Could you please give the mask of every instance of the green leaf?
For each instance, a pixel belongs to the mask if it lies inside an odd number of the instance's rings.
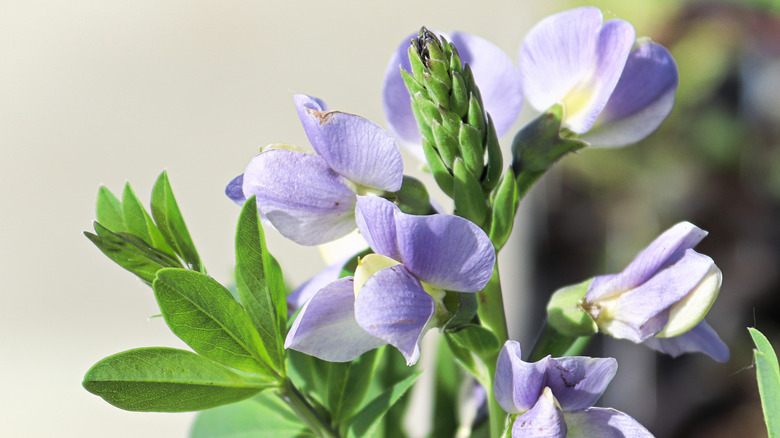
[[[757,383],[762,404],[762,408],[767,428],[769,438],[780,438],[780,367],[776,353],[767,339],[763,334],[754,328],[748,328],[749,331],[757,348],[754,352],[754,358],[756,366]]]
[[[206,409],[248,398],[267,388],[274,386],[275,382],[256,377],[239,374],[208,359],[188,351],[161,347],[130,350],[107,357],[96,364],[86,373],[83,383],[84,389],[101,397],[111,404],[124,410],[152,412],[180,412]]]
[[[136,275],[147,284],[151,285],[158,270],[168,267],[182,267],[178,260],[153,248],[136,236],[126,233],[114,233],[99,223],[95,222],[94,227],[97,234],[84,232],[85,236],[91,241],[109,258],[123,268]]]
[[[395,403],[397,403],[423,371],[418,371],[394,385],[389,389],[375,398],[359,411],[353,418],[349,425],[349,437],[360,437],[371,436],[378,425],[382,418]]]
[[[129,183],[125,185],[122,201],[122,210],[124,222],[127,232],[137,236],[151,246],[174,256],[174,252],[166,242],[159,230],[133,191]]]
[[[376,369],[377,359],[380,355],[376,349],[364,354],[351,362],[330,364],[328,376],[328,407],[332,416],[333,424],[343,424],[361,405],[368,391]]]
[[[127,231],[124,222],[124,218],[121,203],[106,186],[101,186],[98,193],[96,213],[97,221],[104,225],[108,229],[115,232],[122,232]]]
[[[480,356],[490,353],[496,353],[501,347],[495,335],[489,330],[479,325],[472,324],[467,326],[463,329],[449,334],[460,346]]]
[[[255,197],[253,196],[244,203],[238,223],[236,238],[236,257],[237,263],[235,273],[238,295],[252,323],[259,334],[270,364],[280,375],[285,376],[285,361],[284,338],[286,333],[287,313],[286,293],[280,266],[267,250],[263,230],[259,220]]]
[[[165,240],[193,271],[205,272],[205,268],[201,264],[199,256],[185,224],[172,190],[166,172],[163,172],[158,178],[153,188],[151,199],[152,216]]]
[[[227,289],[213,279],[204,274],[183,269],[163,269],[157,273],[157,277],[153,283],[153,288],[163,316],[171,331],[197,352],[220,363],[240,370],[277,377],[266,362],[266,356],[259,348],[262,342],[249,317]]]
[[[261,393],[254,397],[240,402],[211,409],[199,413],[191,429],[190,438],[301,438],[314,436],[285,403],[269,391]]]

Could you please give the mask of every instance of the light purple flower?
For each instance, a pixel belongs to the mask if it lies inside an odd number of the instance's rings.
[[[282,235],[300,244],[307,245],[321,244],[343,236],[355,229],[355,212],[356,195],[392,193],[400,189],[403,176],[403,164],[399,149],[393,137],[376,124],[362,117],[337,111],[329,111],[321,100],[305,95],[295,95],[295,101],[301,121],[316,154],[303,153],[288,147],[274,147],[263,151],[250,162],[243,175],[236,178],[227,185],[226,194],[238,203],[251,196],[256,195],[258,209]]]
[[[581,7],[549,16],[535,25],[527,35],[519,54],[519,64],[525,96],[534,108],[542,112],[560,102],[564,107],[563,127],[582,135],[578,138],[597,146],[620,146],[637,142],[655,131],[672,109],[678,81],[677,67],[671,55],[665,48],[646,39],[635,40],[635,31],[629,22],[614,19],[604,22],[600,10],[594,7]]]
[[[482,97],[485,110],[493,120],[498,136],[506,134],[517,119],[522,106],[522,89],[519,73],[511,60],[502,50],[485,39],[462,32],[454,32],[444,36],[457,47],[462,64],[469,64]],[[400,73],[400,68],[411,73],[411,65],[407,55],[410,44],[410,39],[418,35],[413,34],[403,41],[391,58],[386,71],[383,88],[383,102],[390,129],[414,155],[424,162],[425,158],[421,146],[421,137],[411,107],[411,100]]]
[[[375,253],[361,259],[354,277],[347,277],[336,281],[316,292],[301,310],[286,338],[285,346],[329,361],[349,361],[369,350],[388,343],[399,349],[410,365],[416,362],[420,354],[419,343],[425,331],[441,322],[437,320],[446,311],[440,303],[445,291],[476,292],[488,283],[495,261],[495,251],[487,235],[478,227],[465,219],[450,215],[417,216],[404,214],[393,204],[382,198],[358,195],[356,216],[359,229]]]
[[[590,283],[581,306],[594,319],[600,330],[616,338],[627,339],[637,343],[643,342],[652,348],[676,356],[685,352],[703,352],[717,361],[726,361],[729,356],[728,348],[703,320],[721,289],[722,273],[709,257],[692,250],[708,233],[688,222],[681,222],[664,232],[639,254],[621,273],[595,277]]]
[[[561,438],[594,437],[610,438],[627,437],[640,438],[653,436],[645,428],[630,416],[614,409],[593,407],[617,371],[617,361],[612,358],[593,358],[577,356],[556,358],[548,356],[534,363],[523,362],[519,343],[511,340],[506,342],[499,355],[494,384],[494,394],[498,402],[505,411],[516,415],[512,428],[512,438],[539,437]]]

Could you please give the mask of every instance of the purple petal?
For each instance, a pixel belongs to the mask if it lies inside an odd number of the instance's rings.
[[[621,75],[635,38],[635,31],[629,23],[622,20],[614,19],[604,23],[599,31],[596,49],[596,62],[589,78],[578,86],[588,90],[589,98],[586,103],[580,102],[579,91],[575,89],[574,106],[570,105],[570,98],[565,99],[565,125],[575,133],[584,133],[590,129],[608,101]]]
[[[596,126],[589,132],[579,138],[596,146],[621,146],[637,142],[655,131],[673,108],[678,81],[677,67],[669,51],[661,45],[646,41],[631,52],[619,81],[606,106],[596,122]]]
[[[450,41],[456,46],[462,63],[470,65],[477,85],[480,91],[485,109],[492,117],[498,136],[502,136],[508,132],[516,120],[522,107],[522,90],[520,74],[511,59],[497,46],[482,38],[462,32],[452,32]]]
[[[397,243],[395,215],[401,212],[392,202],[385,199],[371,196],[358,196],[356,211],[356,220],[358,228],[366,241],[374,252],[394,259],[401,262],[401,258]]]
[[[486,234],[477,226],[466,219],[451,215],[416,216],[399,213],[396,216],[398,246],[400,251],[402,263],[422,281],[440,289],[464,292],[474,292],[483,288],[491,277],[495,259],[495,249]]]
[[[344,184],[343,179],[330,168],[321,157],[288,150],[276,149],[264,152],[254,158],[249,164],[244,174],[243,190],[246,198],[256,194],[258,207],[279,232],[286,237],[302,245],[315,245],[327,242],[343,236],[355,229],[354,210],[356,201],[355,194]]]
[[[519,64],[524,92],[531,105],[541,112],[563,100],[570,91],[590,74],[595,63],[598,30],[602,23],[602,15],[599,9],[592,7],[581,7],[549,16],[537,23],[526,36],[519,55]]]
[[[418,145],[421,143],[421,137],[411,107],[411,100],[399,70],[403,68],[406,72],[411,72],[411,66],[408,56],[408,50],[411,45],[411,39],[417,37],[416,33],[409,35],[398,47],[392,56],[386,70],[382,89],[384,111],[390,128],[393,133],[405,142]]]
[[[590,438],[594,437],[605,438],[654,438],[651,433],[633,418],[622,412],[609,408],[590,408],[583,411],[575,412],[565,412],[565,419],[568,430],[567,438]]]
[[[420,342],[427,324],[434,312],[435,307],[433,298],[425,292],[418,280],[402,266],[398,265],[381,270],[368,279],[359,291],[355,300],[355,317],[359,325],[368,333],[387,342],[402,352],[409,366],[416,363],[420,354]]]
[[[546,386],[550,387],[553,393],[564,411],[578,410],[593,406],[603,393],[617,371],[617,361],[613,358],[595,358],[575,356],[571,357],[550,358],[547,363],[545,375],[546,379]]]
[[[689,331],[679,336],[671,338],[658,338],[652,337],[645,340],[644,343],[655,350],[663,352],[675,357],[687,352],[701,352],[708,355],[718,362],[724,362],[728,360],[730,355],[729,350],[725,343],[721,340],[715,331],[703,320],[695,327]]]
[[[332,283],[339,279],[345,264],[355,256],[352,255],[327,266],[324,269],[297,288],[287,296],[288,309],[291,313],[299,308],[317,292]]]
[[[555,405],[554,399],[548,387],[546,388],[532,409],[517,418],[513,424],[512,429],[512,438],[563,438],[567,436],[567,425],[565,421],[563,412]]]
[[[357,323],[354,316],[354,299],[353,282],[351,276],[330,284],[316,293],[303,307],[288,333],[285,343],[285,347],[311,355],[327,361],[336,362],[347,362],[370,350],[386,344],[387,343],[366,333]]]
[[[246,200],[243,191],[243,179],[244,175],[242,174],[232,179],[228,184],[225,189],[225,194],[232,200],[239,205],[243,205]]]
[[[519,342],[510,340],[506,342],[499,354],[496,366],[496,372],[494,384],[494,396],[501,407],[509,413],[518,413],[526,411],[532,408],[539,398],[545,385],[545,371],[548,359],[546,358],[534,363],[524,362],[521,358],[521,351]]]
[[[680,222],[663,233],[646,248],[638,254],[632,262],[619,274],[601,276],[594,278],[589,287],[589,291],[585,297],[587,301],[592,303],[629,290],[643,283],[659,269],[682,255],[687,249],[695,247],[708,233],[688,222]]]
[[[601,314],[595,319],[601,330],[617,338],[629,339],[634,342],[641,342],[661,331],[667,322],[669,307],[682,299],[695,288],[710,271],[714,264],[711,258],[689,248],[680,259],[656,272],[651,278],[639,286],[622,294],[610,303],[603,300]]]
[[[350,180],[368,187],[393,192],[399,190],[402,184],[403,164],[400,152],[394,138],[378,125],[362,117],[342,112],[320,110],[311,97],[297,94],[295,98],[299,114],[305,130],[314,149],[327,163],[335,171]]]

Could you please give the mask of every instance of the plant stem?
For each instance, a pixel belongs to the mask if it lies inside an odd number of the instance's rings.
[[[496,366],[498,354],[489,357],[481,358],[487,367],[489,379],[486,386],[489,422],[490,438],[501,438],[506,428],[506,424],[507,414],[499,404],[494,394],[493,381],[495,377]]]
[[[478,305],[478,315],[482,325],[491,330],[498,340],[501,347],[508,339],[508,333],[498,268],[497,261],[494,266],[492,275],[487,285],[482,290],[477,293]],[[492,367],[495,368],[495,363]]]
[[[279,397],[286,402],[299,418],[301,418],[312,431],[322,438],[339,438],[339,434],[332,429],[330,425],[305,398],[295,386],[289,378],[286,378],[278,391]]]

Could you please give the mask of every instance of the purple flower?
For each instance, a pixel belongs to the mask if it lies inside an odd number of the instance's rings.
[[[438,325],[447,314],[441,301],[446,291],[475,292],[483,288],[490,278],[495,260],[495,251],[489,239],[481,229],[465,219],[450,215],[413,216],[405,214],[387,200],[378,197],[358,196],[356,213],[358,227],[375,253],[361,259],[354,277],[346,277],[333,282],[316,292],[302,308],[287,336],[285,346],[329,361],[349,361],[369,350],[388,343],[399,349],[410,365],[418,360],[420,340],[426,329]]]
[[[376,124],[362,117],[337,111],[329,111],[321,100],[305,95],[295,95],[295,102],[305,131],[316,154],[303,153],[285,145],[266,148],[250,162],[244,173],[229,183],[225,194],[238,203],[256,194],[258,209],[282,235],[300,244],[307,245],[321,244],[343,236],[355,229],[355,212],[356,195],[379,194],[400,190],[403,176],[403,164],[399,149],[393,137]]]
[[[671,111],[678,82],[677,68],[672,56],[664,47],[645,39],[635,41],[635,32],[630,23],[617,19],[604,22],[600,10],[594,7],[581,7],[549,16],[535,25],[527,35],[520,50],[519,63],[525,95],[532,106],[542,112],[559,102],[564,106],[563,127],[582,135],[580,139],[599,146],[621,146],[639,141],[654,131]]]
[[[664,232],[639,254],[621,273],[594,277],[580,306],[593,318],[600,330],[618,338],[627,339],[637,343],[643,342],[652,348],[676,356],[685,352],[701,351],[717,361],[726,361],[729,356],[728,348],[703,319],[720,291],[722,279],[721,272],[710,257],[698,253],[692,249],[708,234],[689,222],[681,222]]]
[[[512,438],[529,437],[597,437],[608,438],[629,437],[640,438],[653,436],[642,425],[625,413],[609,408],[593,407],[617,371],[617,361],[612,358],[593,358],[576,356],[555,358],[548,356],[537,362],[531,363],[522,361],[519,342],[509,340],[499,353],[494,384],[494,394],[501,407],[508,412],[516,415],[512,427]]]
[[[444,36],[457,47],[462,64],[469,64],[480,92],[486,112],[490,114],[499,137],[506,134],[517,119],[522,106],[522,91],[519,73],[511,60],[502,50],[485,39],[462,32],[455,32]],[[422,162],[426,161],[421,146],[421,137],[411,107],[411,100],[402,78],[399,68],[411,73],[411,66],[407,52],[410,46],[409,40],[418,35],[413,33],[401,43],[389,62],[385,75],[383,90],[383,102],[390,129]]]

